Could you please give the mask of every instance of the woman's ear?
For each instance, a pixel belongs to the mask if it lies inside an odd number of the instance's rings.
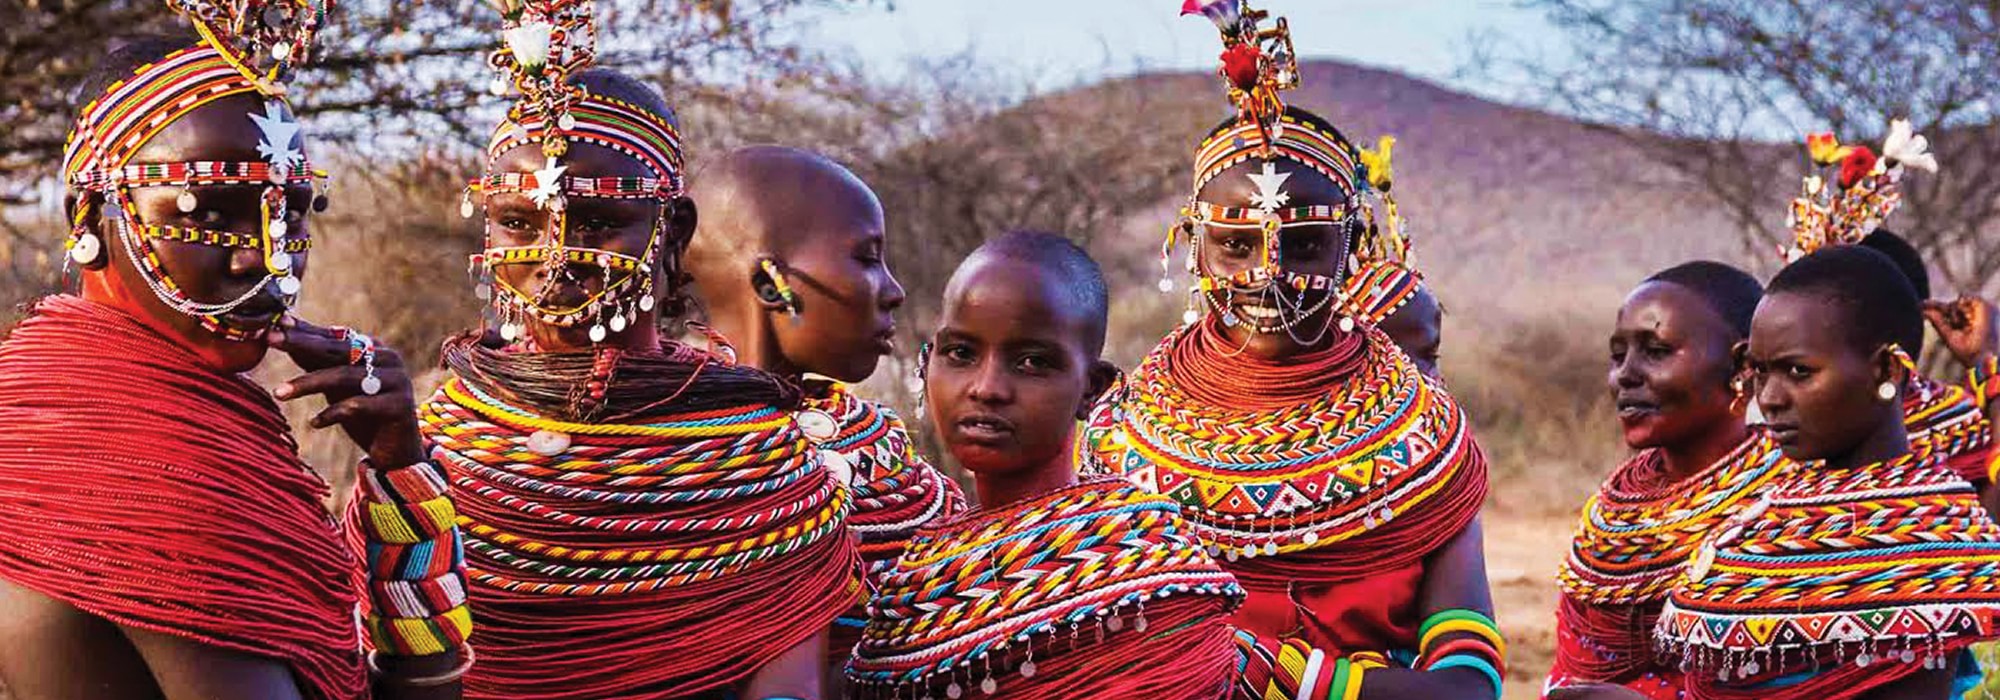
[[[695,233],[698,223],[698,214],[696,204],[691,198],[684,196],[677,196],[667,203],[665,235],[662,243],[666,248],[665,252],[677,259],[685,252]]]
[[[1076,415],[1077,420],[1088,420],[1101,397],[1118,383],[1122,377],[1122,372],[1112,363],[1099,359],[1088,370],[1088,387],[1077,408]]]
[[[1900,348],[1892,344],[1878,348],[1871,362],[1874,368],[1874,380],[1877,384],[1879,398],[1886,402],[1894,400],[1901,390],[1910,380],[1914,365]]]

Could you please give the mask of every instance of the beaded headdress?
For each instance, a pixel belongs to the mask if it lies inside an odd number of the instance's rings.
[[[302,286],[293,272],[297,256],[310,248],[310,241],[302,231],[293,236],[285,189],[293,185],[312,186],[326,175],[313,170],[296,141],[300,130],[283,98],[285,82],[309,55],[331,0],[170,0],[168,5],[194,23],[202,38],[201,43],[142,66],[84,107],[66,142],[63,169],[66,184],[78,192],[102,195],[101,212],[118,226],[120,242],[151,290],[166,306],[201,320],[204,327],[229,339],[244,340],[263,331],[224,323],[221,318],[271,291],[289,308]],[[130,163],[135,154],[160,132],[201,107],[234,95],[257,94],[265,98],[261,111],[246,115],[260,130],[259,161]],[[266,255],[265,275],[253,288],[226,302],[200,302],[189,297],[163,267],[153,241],[162,240],[216,247],[258,249]],[[260,225],[254,233],[143,223],[128,198],[131,188],[180,187],[177,209],[189,214],[201,207],[196,186],[250,186],[262,188]],[[67,263],[92,266],[103,260],[103,243],[85,222],[101,205],[80,196],[66,245]],[[314,209],[324,209],[327,200],[321,194],[313,198]]]
[[[592,342],[600,342],[655,306],[654,280],[666,217],[666,204],[683,193],[683,155],[678,130],[662,116],[623,101],[592,93],[571,81],[595,60],[594,0],[491,0],[503,15],[505,47],[492,53],[490,64],[505,73],[520,96],[489,142],[486,173],[468,186],[461,213],[469,218],[475,212],[474,194],[522,193],[551,215],[544,240],[528,246],[488,246],[472,260],[481,296],[492,300],[502,336],[509,340],[523,336],[528,319],[568,328],[588,324]],[[640,256],[568,244],[566,214],[569,198],[654,199],[662,204],[644,251]],[[561,305],[546,298],[547,284],[542,295],[514,288],[493,274],[496,265],[533,264],[547,268],[552,279],[572,279],[576,266],[596,266],[605,277],[601,290],[580,304]],[[579,177],[567,175],[562,160],[575,142],[597,144],[636,159],[652,173],[649,177]],[[544,166],[531,172],[506,172],[495,169],[502,155],[517,147],[539,143]],[[496,81],[496,91],[508,91],[508,79]]]
[[[1382,136],[1374,150],[1362,149],[1360,155],[1371,201],[1366,209],[1367,223],[1355,247],[1344,289],[1342,313],[1371,325],[1379,324],[1400,309],[1424,284],[1423,276],[1415,265],[1407,224],[1391,192],[1393,181],[1392,153],[1396,140],[1393,136]]]
[[[1280,269],[1279,234],[1283,229],[1313,225],[1362,226],[1368,205],[1362,196],[1371,190],[1360,153],[1341,133],[1283,104],[1281,93],[1299,86],[1297,58],[1285,18],[1276,18],[1267,29],[1268,12],[1254,10],[1241,0],[1186,0],[1182,14],[1201,14],[1217,25],[1224,48],[1219,71],[1237,113],[1235,119],[1206,138],[1195,151],[1193,189],[1178,221],[1169,230],[1161,250],[1162,275],[1171,273],[1171,256],[1183,232],[1190,242],[1185,269],[1197,277],[1197,303],[1184,318],[1190,324],[1200,319],[1202,306],[1221,314],[1226,325],[1240,322],[1223,298],[1238,289],[1258,290],[1274,285],[1326,292],[1326,302],[1297,310],[1296,318],[1286,319],[1284,328],[1325,308],[1325,304],[1345,294],[1341,279],[1285,272]],[[1203,232],[1210,228],[1254,230],[1263,232],[1263,258],[1252,269],[1222,278],[1208,273],[1199,262]],[[1255,187],[1250,208],[1231,207],[1200,200],[1200,190],[1232,167],[1249,161],[1261,161],[1261,168],[1248,175]],[[1293,173],[1280,166],[1281,161],[1319,173],[1341,190],[1347,200],[1338,205],[1293,205],[1284,185]],[[1159,287],[1171,292],[1172,282],[1163,276]],[[1352,330],[1352,319],[1342,316],[1342,329]],[[1346,260],[1352,251],[1342,250],[1339,258]]]
[[[1805,177],[1802,194],[1791,202],[1788,220],[1794,239],[1792,245],[1781,252],[1789,262],[1828,246],[1856,244],[1879,227],[1902,203],[1901,180],[1908,167],[1935,174],[1939,166],[1926,138],[1916,133],[1908,120],[1895,118],[1879,155],[1866,145],[1842,145],[1833,133],[1809,134],[1807,142],[1809,157],[1821,172]]]

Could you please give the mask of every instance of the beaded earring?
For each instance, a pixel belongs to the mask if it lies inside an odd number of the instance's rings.
[[[770,294],[766,294],[762,289],[758,290],[760,297],[767,301],[779,302],[795,322],[799,318],[800,311],[796,294],[778,267],[775,261],[769,258],[761,258],[758,263],[760,268],[772,285]],[[775,299],[770,295],[775,293]]]
[[[1908,353],[1899,346],[1892,346],[1891,351],[1893,360],[1905,370],[1909,377],[1916,377],[1919,373],[1914,361]],[[1891,378],[1882,382],[1877,389],[1877,397],[1884,402],[1889,402],[1896,399],[1899,388]]]

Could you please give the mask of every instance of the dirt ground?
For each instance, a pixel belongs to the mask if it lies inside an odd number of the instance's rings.
[[[1498,620],[1509,642],[1507,689],[1503,700],[1531,700],[1537,697],[1552,660],[1554,640],[1554,612],[1556,603],[1555,572],[1565,552],[1574,520],[1567,517],[1543,515],[1516,515],[1490,511],[1485,515],[1486,561]]]

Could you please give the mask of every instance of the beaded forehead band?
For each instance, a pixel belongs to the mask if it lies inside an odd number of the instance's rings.
[[[87,223],[92,212],[99,211],[115,223],[123,249],[138,267],[149,288],[166,306],[200,320],[206,329],[230,339],[243,340],[257,335],[283,312],[275,311],[260,327],[244,328],[224,323],[221,318],[269,290],[287,307],[294,303],[302,285],[293,272],[296,257],[311,247],[303,231],[292,237],[285,186],[312,185],[316,174],[296,144],[299,129],[281,100],[265,89],[272,79],[245,72],[242,60],[206,43],[176,52],[142,67],[85,106],[66,143],[64,165],[65,182],[76,191],[102,195],[102,206],[80,197],[66,245],[66,262],[93,267],[103,259],[103,243]],[[267,96],[261,112],[246,115],[261,132],[257,150],[264,161],[131,163],[131,159],[154,137],[195,110],[228,97],[261,93]],[[166,270],[153,243],[161,240],[211,247],[257,249],[265,253],[266,274],[255,286],[235,298],[217,303],[192,300]],[[259,224],[255,232],[222,231],[142,222],[127,193],[133,188],[179,186],[178,211],[191,214],[201,206],[194,187],[245,186],[261,188]],[[324,208],[324,199],[316,196],[314,206]]]
[[[588,325],[591,341],[601,342],[656,306],[654,279],[668,203],[684,194],[684,157],[678,130],[663,117],[630,103],[589,92],[570,81],[595,59],[594,7],[591,0],[489,0],[503,15],[506,47],[494,53],[490,63],[512,76],[511,86],[523,95],[489,141],[486,174],[468,186],[460,212],[469,218],[475,211],[474,194],[483,199],[499,193],[523,194],[550,215],[541,241],[531,246],[494,246],[491,242],[473,261],[482,298],[492,298],[501,336],[510,341],[524,335],[528,320],[564,327]],[[570,198],[653,199],[661,204],[641,256],[568,244],[566,215]],[[650,173],[650,177],[576,177],[561,162],[572,142],[598,145],[639,161]],[[579,304],[558,304],[548,297],[560,280],[575,280],[577,267],[597,266],[603,276],[602,287]],[[493,272],[496,265],[531,264],[543,266],[550,274],[540,293],[529,293],[504,282]],[[503,154],[527,144],[540,144],[544,167],[527,172],[497,170]]]
[[[1788,220],[1794,239],[1791,246],[1781,251],[1788,262],[1829,246],[1855,244],[1877,229],[1902,204],[1901,181],[1907,167],[1935,174],[1939,165],[1924,136],[1916,134],[1907,119],[1894,119],[1880,154],[1865,145],[1842,145],[1832,133],[1810,134],[1807,142],[1810,159],[1824,173],[1806,176],[1802,194],[1791,202]],[[1833,176],[1831,187],[1823,175]]]

